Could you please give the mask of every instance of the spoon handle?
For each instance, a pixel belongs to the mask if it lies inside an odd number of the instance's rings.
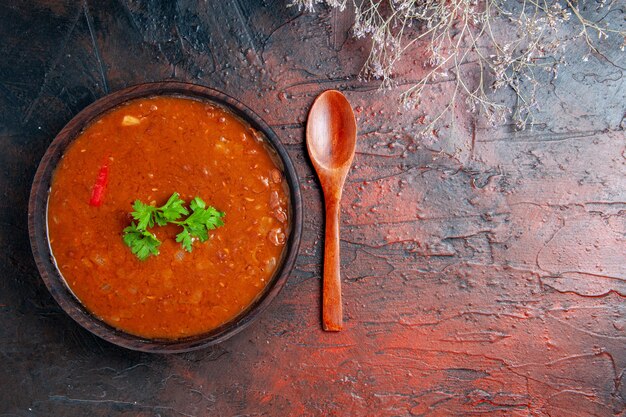
[[[343,316],[341,294],[340,267],[340,240],[339,236],[340,214],[340,199],[333,198],[326,202],[325,248],[324,259],[323,284],[323,306],[322,310],[323,318],[323,328],[327,331],[341,331]]]

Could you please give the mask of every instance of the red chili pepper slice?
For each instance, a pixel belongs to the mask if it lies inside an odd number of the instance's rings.
[[[108,158],[100,168],[99,172],[93,187],[91,197],[88,203],[92,206],[97,207],[101,206],[103,202],[104,194],[108,182],[109,172]]]

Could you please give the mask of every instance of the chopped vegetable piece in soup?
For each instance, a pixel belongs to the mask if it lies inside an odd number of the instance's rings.
[[[205,333],[236,317],[262,293],[278,266],[290,228],[287,187],[272,151],[267,148],[259,133],[216,104],[177,97],[163,96],[134,100],[108,112],[84,130],[66,151],[54,175],[48,205],[48,233],[56,264],[74,294],[89,311],[112,326],[141,337],[174,339]],[[141,219],[133,218],[136,200],[149,207],[139,207],[148,213],[167,208],[155,216],[151,226],[136,228]],[[201,231],[188,214],[192,215],[212,209],[212,220],[204,219]],[[171,200],[176,192],[186,206],[174,207]],[[215,213],[226,213],[224,221],[217,222]]]

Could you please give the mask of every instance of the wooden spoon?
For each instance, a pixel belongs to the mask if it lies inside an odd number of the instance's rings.
[[[308,153],[319,178],[324,193],[326,218],[323,284],[323,328],[327,331],[341,331],[343,318],[341,296],[340,267],[340,241],[339,237],[340,213],[340,202],[344,183],[354,157],[357,131],[355,118],[352,108],[343,94],[334,90],[329,90],[318,96],[309,112],[306,135]]]

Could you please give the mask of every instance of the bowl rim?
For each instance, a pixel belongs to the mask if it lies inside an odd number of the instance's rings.
[[[156,353],[182,353],[207,347],[220,343],[245,329],[267,308],[284,286],[295,264],[301,240],[303,220],[301,190],[296,170],[284,146],[269,125],[251,109],[236,99],[216,89],[196,84],[173,81],[162,81],[134,85],[104,96],[86,107],[73,117],[55,137],[48,147],[39,164],[31,188],[28,210],[28,226],[32,252],[40,275],[49,291],[58,304],[74,321],[93,334],[113,344],[136,351]],[[52,177],[55,169],[67,148],[86,127],[105,113],[131,100],[166,95],[217,103],[243,120],[253,128],[263,133],[280,160],[289,190],[290,215],[291,219],[289,236],[282,255],[282,262],[260,296],[238,316],[208,333],[175,340],[142,338],[115,328],[101,320],[87,310],[67,285],[55,263],[49,243],[47,229],[47,205]]]

